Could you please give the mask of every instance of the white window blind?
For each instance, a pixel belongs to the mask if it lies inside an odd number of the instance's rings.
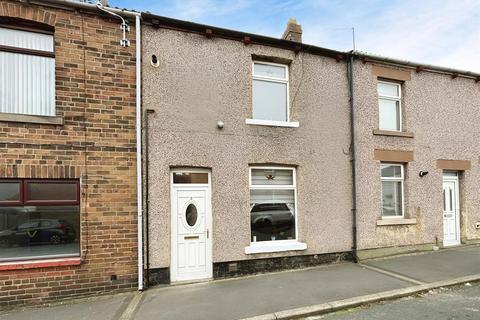
[[[49,34],[0,27],[0,112],[5,113],[48,116],[55,116],[55,64],[53,35]]]
[[[252,85],[253,91],[253,119],[264,120],[281,121],[285,122],[289,121],[288,106],[288,66],[284,65],[262,62],[253,62],[253,81]]]

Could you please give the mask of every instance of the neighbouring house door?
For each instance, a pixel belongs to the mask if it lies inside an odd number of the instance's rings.
[[[460,245],[460,220],[458,180],[458,174],[455,172],[445,172],[443,179],[443,225],[444,233],[443,242],[444,246]]]
[[[212,220],[210,186],[210,172],[177,172],[172,172],[172,207],[171,215],[172,239],[171,266],[171,281],[188,281],[212,278],[212,234],[211,230]]]

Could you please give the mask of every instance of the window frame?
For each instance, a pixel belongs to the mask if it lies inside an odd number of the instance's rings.
[[[25,179],[24,182],[23,193],[24,205],[50,206],[55,205],[80,205],[80,181],[73,179],[58,180],[42,179]],[[50,183],[65,184],[76,184],[76,200],[29,200],[28,195],[28,185],[31,183],[38,183],[42,184],[42,183],[46,184]]]
[[[251,69],[252,75],[251,79],[252,89],[251,87],[252,97],[251,105],[252,107],[251,114],[252,118],[246,120],[246,124],[263,125],[275,126],[292,127],[298,127],[298,122],[291,122],[290,115],[290,93],[289,66],[288,64],[284,64],[264,61],[260,60],[252,60]],[[264,81],[276,83],[286,84],[286,120],[284,121],[275,120],[257,119],[253,117],[254,108],[253,101],[254,97],[253,90],[253,81],[255,80]],[[257,75],[255,73],[255,64],[268,65],[273,66],[280,67],[284,68],[285,72],[285,78],[273,77]]]
[[[55,49],[54,27],[44,24],[28,20],[13,18],[8,19],[3,17],[0,20],[0,28],[41,34],[48,35],[52,36],[52,51],[42,50],[30,49],[19,47],[0,45],[0,51],[5,52],[15,53],[29,55],[40,56],[44,57],[55,58]]]
[[[250,192],[252,190],[269,190],[273,189],[282,190],[293,190],[294,194],[295,226],[295,239],[279,240],[262,241],[252,242],[252,230],[250,224],[250,246],[258,246],[262,247],[268,246],[272,246],[284,244],[297,243],[299,242],[298,235],[298,224],[297,193],[296,172],[296,168],[292,167],[272,166],[249,166],[249,207],[251,199]],[[252,169],[271,170],[292,170],[292,185],[252,185]],[[249,209],[249,219],[251,214]]]
[[[78,216],[79,220],[80,232],[78,235],[79,247],[78,253],[68,253],[44,255],[35,255],[12,258],[0,258],[0,263],[18,263],[22,261],[32,261],[56,259],[68,259],[80,257],[82,248],[82,236],[81,232],[82,228],[81,213],[81,188],[80,179],[40,179],[18,178],[1,178],[0,183],[20,182],[20,197],[21,201],[0,201],[0,207],[8,207],[47,206],[79,206],[79,211]],[[39,183],[46,183],[50,182],[57,183],[62,183],[75,184],[77,188],[77,200],[37,200],[27,201],[27,187],[29,182]]]
[[[404,173],[405,165],[401,163],[382,162],[380,166],[381,189],[381,219],[401,219],[405,218],[405,175]],[[383,208],[383,181],[388,181],[401,182],[401,192],[402,196],[401,207],[401,215],[389,216],[384,215]],[[401,177],[383,177],[381,172],[383,166],[396,166],[401,168]]]
[[[19,185],[19,200],[15,201],[4,201],[0,200],[0,206],[6,206],[4,207],[14,206],[23,206],[24,202],[23,182],[23,180],[21,179],[0,179],[0,183],[18,183]]]
[[[396,81],[390,80],[380,79],[377,81],[378,111],[378,126],[379,130],[394,132],[402,132],[403,128],[403,124],[402,119],[403,115],[402,104],[402,83]],[[398,110],[399,108],[398,117],[399,117],[398,121],[399,129],[395,130],[383,128],[381,127],[380,118],[380,100],[385,100],[394,101],[398,102]],[[395,85],[398,89],[398,96],[380,95],[378,88],[379,83],[391,85]]]
[[[80,205],[80,181],[77,179],[0,179],[0,183],[7,183],[20,182],[20,201],[0,201],[0,207],[23,206],[54,206],[56,205],[61,206],[76,205]],[[51,183],[72,184],[76,184],[76,200],[28,200],[28,184],[33,182],[34,183]]]
[[[22,55],[33,57],[37,57],[53,59],[53,70],[49,70],[53,73],[53,83],[51,83],[53,90],[52,98],[53,100],[53,105],[49,106],[52,110],[50,110],[49,114],[40,114],[36,108],[34,113],[4,112],[0,112],[0,117],[5,121],[43,123],[50,123],[47,119],[52,119],[57,118],[57,90],[56,86],[57,72],[56,68],[57,64],[56,58],[55,31],[54,27],[43,23],[18,18],[0,17],[0,28],[11,30],[20,31],[51,36],[52,46],[52,50],[44,50],[32,49],[14,46],[4,45],[0,45],[0,52]],[[57,119],[58,124],[63,124],[63,120]]]

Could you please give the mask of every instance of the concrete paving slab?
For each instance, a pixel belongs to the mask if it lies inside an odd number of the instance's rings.
[[[304,270],[263,275],[252,277],[185,286],[171,287],[150,290],[146,292],[142,303],[138,308],[134,319],[140,320],[197,319],[237,319],[316,304],[389,290],[408,287],[409,283],[375,272],[354,264],[346,263],[339,265],[334,265]]]
[[[395,257],[391,258],[366,261],[362,263],[418,280],[425,282],[431,282],[465,276],[480,273],[480,246],[472,246],[470,247],[463,247],[420,254]]]
[[[81,320],[113,320],[118,319],[134,295],[134,293],[120,294],[110,296],[103,296],[67,302],[61,305],[39,308],[26,308],[9,312],[0,313],[0,320],[64,320],[68,319]]]
[[[366,320],[379,319],[386,320],[409,319],[430,319],[441,320],[464,319],[480,319],[480,282],[470,287],[464,285],[449,289],[438,289],[426,294],[404,298],[396,301],[390,301],[364,307],[346,310],[326,315],[316,316],[306,318],[303,320]]]

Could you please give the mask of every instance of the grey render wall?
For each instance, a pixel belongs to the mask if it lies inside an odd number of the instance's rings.
[[[352,245],[351,228],[351,176],[349,160],[349,115],[346,64],[329,58],[258,45],[245,45],[240,42],[215,38],[209,39],[199,35],[144,26],[143,32],[143,104],[145,109],[152,109],[156,112],[149,116],[150,130],[149,139],[150,165],[149,186],[150,208],[150,268],[168,267],[170,263],[170,188],[169,174],[171,166],[206,167],[212,169],[213,261],[218,262],[302,254],[314,254],[349,251]],[[308,250],[282,253],[246,255],[243,250],[250,242],[249,191],[249,164],[297,165],[297,189],[299,241],[307,242]],[[252,54],[292,59],[290,70],[290,102],[291,120],[300,122],[300,128],[286,128],[246,125],[244,120],[251,117],[251,72]],[[161,66],[155,68],[150,65],[151,54],[157,54]],[[225,128],[221,131],[216,128],[217,119],[225,122]]]
[[[403,119],[405,130],[414,133],[414,138],[378,136],[372,134],[373,130],[378,128],[378,105],[376,88],[377,78],[372,72],[373,64],[357,61],[355,65],[355,99],[357,160],[358,220],[359,249],[435,243],[436,236],[440,245],[443,238],[442,170],[437,168],[436,159],[471,160],[471,169],[462,173],[460,181],[461,213],[461,233],[462,241],[480,239],[480,232],[475,227],[475,222],[480,221],[480,168],[479,164],[480,142],[480,85],[471,79],[458,78],[454,79],[449,75],[411,71],[411,79],[403,84]],[[375,160],[373,155],[374,149],[399,150],[413,151],[415,159],[406,166],[405,195],[405,213],[408,218],[417,218],[416,224],[407,226],[377,226],[376,222],[381,218],[381,197],[380,162]],[[422,170],[430,173],[421,179],[418,174]]]

